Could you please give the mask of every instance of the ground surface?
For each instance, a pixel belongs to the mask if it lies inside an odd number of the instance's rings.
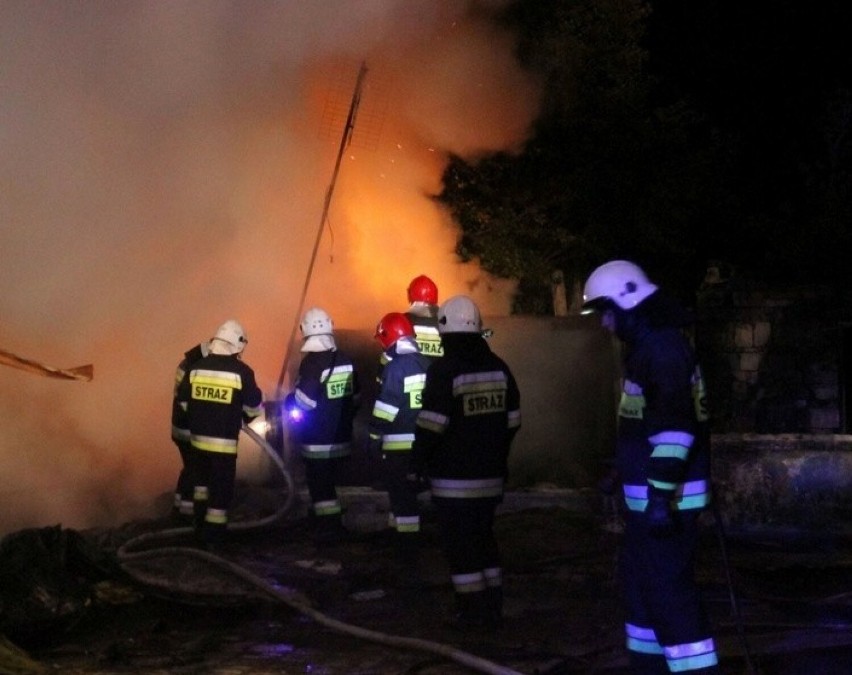
[[[370,674],[435,673],[626,673],[616,567],[619,534],[611,528],[615,521],[558,507],[539,506],[500,515],[497,528],[505,564],[505,624],[495,635],[462,633],[447,622],[452,613],[452,592],[435,525],[426,512],[422,545],[415,568],[401,563],[384,531],[362,531],[338,545],[316,547],[303,520],[289,520],[265,529],[241,531],[215,556],[189,548],[192,539],[172,529],[162,538],[150,535],[122,559],[130,577],[100,584],[89,609],[76,622],[27,640],[23,646],[34,662],[29,670],[0,665],[0,673],[46,671],[92,675],[99,673],[251,674],[256,673]],[[846,592],[852,582],[852,557],[839,545],[727,539],[729,567],[745,629],[739,631],[715,528],[708,527],[698,567],[725,673],[836,675],[852,672],[852,610]],[[108,547],[169,526],[155,521],[99,536],[101,544]]]

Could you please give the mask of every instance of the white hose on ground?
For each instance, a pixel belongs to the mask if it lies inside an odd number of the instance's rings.
[[[293,594],[279,590],[260,577],[246,569],[211,553],[197,549],[177,547],[152,550],[135,553],[125,553],[121,559],[127,561],[153,558],[168,554],[189,555],[203,559],[229,571],[261,591],[332,630],[384,645],[427,652],[452,660],[480,672],[496,675],[523,675],[519,672],[448,645],[427,640],[391,635],[349,624],[332,618],[316,610],[306,603],[295,598]],[[158,578],[149,576],[144,578],[144,583],[166,589],[171,588],[168,583]]]
[[[524,675],[519,672],[448,645],[427,640],[392,635],[355,626],[332,618],[316,610],[306,603],[297,599],[294,594],[281,591],[250,571],[210,552],[186,547],[166,547],[140,552],[131,552],[132,548],[147,541],[188,534],[193,528],[182,527],[141,535],[130,540],[119,548],[117,554],[120,564],[170,555],[187,555],[205,560],[229,571],[261,591],[334,631],[388,646],[432,653],[451,660],[480,672],[496,675]],[[271,516],[257,521],[229,524],[229,529],[251,529],[265,526],[278,521],[291,508],[295,496],[294,481],[279,455],[263,437],[244,425],[243,431],[262,447],[276,465],[284,478],[286,495],[284,504]],[[125,572],[141,583],[166,590],[175,590],[168,580],[134,571],[127,565],[122,565]]]

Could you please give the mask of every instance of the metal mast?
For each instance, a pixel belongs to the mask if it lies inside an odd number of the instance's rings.
[[[357,78],[341,140],[331,180],[325,196],[322,214],[311,256],[309,265],[292,329],[289,337],[283,362],[276,389],[276,399],[280,400],[297,328],[301,317],[317,254],[323,231],[328,218],[332,198],[344,151],[351,141],[356,116],[360,101],[362,87],[367,71],[366,63],[362,62]]]

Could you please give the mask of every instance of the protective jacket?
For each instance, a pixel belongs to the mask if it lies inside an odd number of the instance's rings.
[[[186,352],[176,369],[173,393],[172,418],[172,440],[178,443],[189,443],[190,437],[190,433],[186,417],[186,412],[180,404],[178,397],[178,391],[181,383],[189,367],[204,356],[205,351],[200,343]]]
[[[304,413],[303,418],[291,426],[300,454],[308,459],[325,459],[350,455],[354,419],[360,395],[360,387],[352,359],[340,350],[335,349],[318,352],[307,352],[301,361],[297,380],[290,400]]]
[[[704,381],[693,351],[681,328],[685,315],[678,316],[659,307],[665,300],[654,295],[635,311],[640,313],[628,329],[623,388],[618,412],[619,418],[617,454],[617,466],[622,480],[626,505],[631,511],[643,512],[646,508],[649,489],[662,492],[673,498],[672,505],[675,510],[692,510],[704,508],[710,500],[710,469],[708,416]]]
[[[410,352],[398,353],[399,342],[388,350],[390,359],[379,377],[380,392],[374,404],[369,425],[369,434],[371,441],[377,442],[382,452],[409,452],[413,445],[417,418],[422,406],[422,393],[426,379],[426,371],[430,362],[429,358],[418,352]]]
[[[461,498],[502,495],[504,481],[508,474],[507,461],[511,443],[520,426],[520,395],[515,379],[505,362],[492,352],[486,341],[477,333],[449,333],[443,335],[444,355],[429,367],[423,395],[423,408],[418,416],[411,468],[429,477],[433,497]]]
[[[253,370],[233,355],[210,354],[193,363],[179,387],[178,396],[181,407],[186,410],[191,444],[194,449],[215,453],[236,454],[239,434],[244,421],[248,422],[262,413],[262,393],[256,383]]]
[[[646,672],[676,672],[715,673],[719,662],[692,569],[698,538],[698,512],[710,502],[710,472],[708,420],[703,381],[691,345],[682,330],[687,317],[679,307],[658,291],[621,317],[616,329],[626,345],[623,391],[619,408],[617,464],[622,481],[626,506],[625,531],[620,567],[627,606],[625,631],[632,665]],[[669,515],[660,520],[660,505]]]
[[[415,339],[419,349],[423,355],[432,359],[440,358],[443,354],[442,338],[438,331],[437,306],[421,304],[410,307],[406,314],[407,318],[411,321],[415,334]]]

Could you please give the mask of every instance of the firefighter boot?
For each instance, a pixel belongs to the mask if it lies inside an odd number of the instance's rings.
[[[215,554],[220,554],[225,551],[225,547],[227,526],[222,523],[217,523],[205,522],[201,529],[201,539],[204,549]]]
[[[319,547],[332,546],[343,542],[346,540],[349,533],[342,523],[342,518],[340,514],[315,517],[314,524],[315,528],[313,537],[315,545]]]
[[[632,675],[669,675],[669,669],[665,657],[661,654],[647,654],[630,650],[629,657],[630,671]]]
[[[420,534],[411,532],[403,533],[396,532],[394,539],[394,554],[399,574],[397,583],[400,588],[411,590],[420,590],[425,586],[420,565]]]
[[[487,619],[488,613],[486,594],[483,590],[469,593],[455,593],[457,611],[453,623],[454,627],[466,633],[489,633],[493,632]]]
[[[208,503],[205,499],[204,501],[195,501],[193,511],[193,526],[197,539],[202,540],[202,534],[207,512]]]
[[[415,567],[419,553],[419,536],[417,533],[403,532],[396,532],[394,538],[394,553],[397,560],[403,567]]]
[[[486,619],[487,627],[492,630],[497,630],[502,626],[503,620],[503,591],[502,586],[490,586],[485,590],[486,604]]]

